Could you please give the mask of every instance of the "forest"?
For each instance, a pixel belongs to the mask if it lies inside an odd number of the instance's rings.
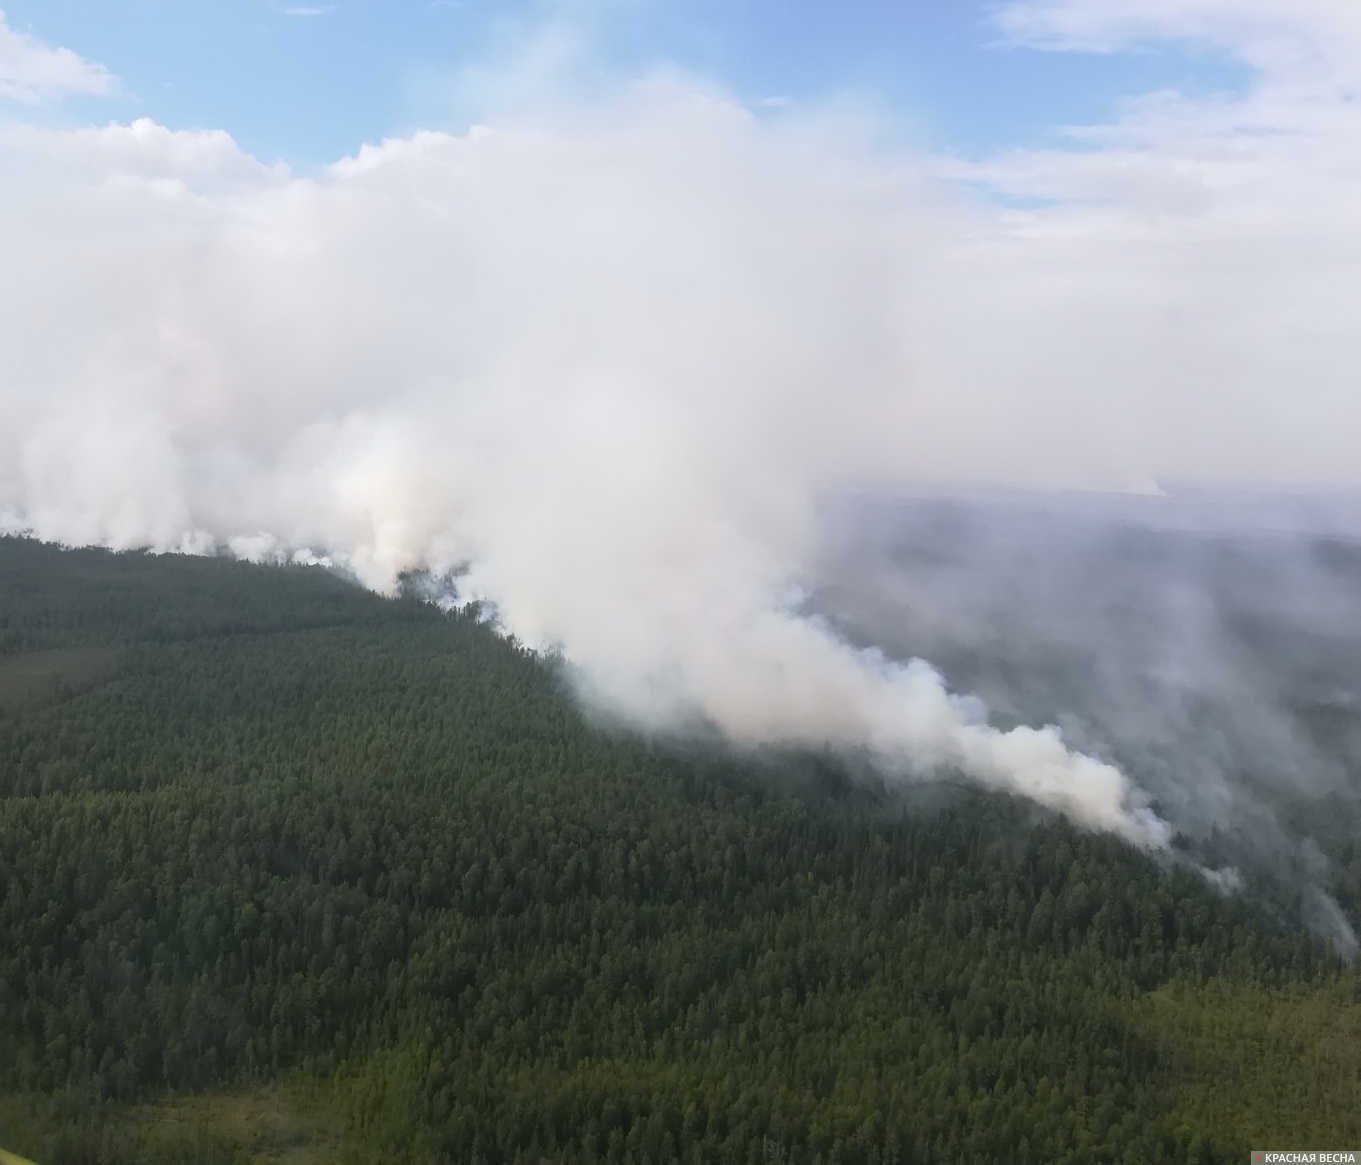
[[[946,782],[907,793],[852,779],[836,756],[730,755],[706,746],[640,738],[583,715],[560,667],[502,638],[474,611],[447,613],[413,595],[383,599],[319,568],[51,547],[28,539],[0,538],[0,1147],[45,1165],[372,1161],[536,1165],[546,1162],[831,1163],[1239,1163],[1251,1147],[1361,1146],[1361,974],[1303,926],[1290,892],[1222,893],[1204,879],[1005,797]],[[1360,901],[1355,823],[1338,828],[1339,901]]]

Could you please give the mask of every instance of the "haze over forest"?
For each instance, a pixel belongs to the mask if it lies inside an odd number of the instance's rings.
[[[312,35],[341,61],[405,56],[409,107],[380,136],[321,161],[242,145],[286,105],[252,109],[246,60],[228,126],[197,122],[187,76],[213,83],[208,24],[168,49],[178,81],[156,80],[154,34],[64,0],[45,14],[0,13],[0,549],[16,563],[0,629],[5,796],[29,807],[0,868],[16,879],[45,815],[96,813],[105,794],[197,788],[163,759],[175,750],[211,782],[293,771],[297,797],[335,792],[303,756],[217,753],[192,711],[162,734],[143,715],[172,673],[254,724],[267,711],[210,678],[218,637],[265,636],[253,677],[290,675],[284,649],[315,629],[424,624],[553,721],[531,767],[591,796],[563,750],[605,766],[698,765],[701,800],[759,773],[764,797],[830,798],[829,814],[923,812],[874,875],[928,892],[931,874],[902,864],[944,810],[942,870],[1040,829],[1029,900],[1006,901],[1004,861],[983,878],[974,907],[943,905],[920,925],[1040,944],[1071,978],[1108,959],[1114,999],[1198,988],[1232,964],[1237,992],[1291,988],[1343,1027],[1358,911],[1355,844],[1361,759],[1361,332],[1353,309],[1361,282],[1361,10],[1350,0],[1017,0],[916,17],[912,34],[978,83],[955,95],[953,131],[854,75],[779,93],[738,52],[743,18],[663,0],[543,0],[492,19],[429,3],[420,19],[472,21],[418,58],[360,0],[315,8],[260,4],[252,44],[292,45],[296,92],[314,81]],[[300,987],[200,1027],[199,1051],[233,1031],[232,1065],[200,1071],[123,1022],[101,975],[137,979],[156,940],[115,927],[127,970],[98,970],[39,927],[45,904],[27,897],[12,922],[91,988],[91,1035],[62,1029],[61,1072],[43,1074],[60,989],[29,998],[30,951],[7,968],[25,1057],[10,1086],[38,1096],[85,1087],[122,1106],[299,1069],[312,1080],[344,1065],[399,1093],[379,1050],[416,1072],[408,1018],[449,986],[405,985],[369,1017],[387,1036],[338,1016],[335,1047],[277,1015],[314,997]],[[1110,878],[1069,878],[1070,826],[1086,863],[1129,862],[1149,903],[1177,888],[1188,904],[1102,915],[1085,888],[1060,926],[1039,899]],[[1229,1153],[1226,1123],[1177,1097],[1147,1119],[1168,1155]],[[1040,58],[1051,106],[1091,115],[1008,133],[1002,77]],[[253,989],[255,967],[207,969],[211,943],[136,981],[214,997]],[[417,716],[384,780],[443,790],[446,737]],[[438,1142],[435,1094],[420,1116],[364,1099],[423,1153],[473,1153],[474,1135]],[[452,898],[393,906],[423,920],[388,941],[373,967],[405,965]],[[357,680],[326,707],[366,758],[375,692]],[[779,44],[825,63],[840,49],[809,0]],[[277,876],[304,898],[270,809],[242,805]],[[443,674],[402,636],[368,650],[384,676]],[[938,1130],[913,1143],[923,1160],[963,1145],[981,1159],[1015,1141]],[[350,886],[348,847],[328,837],[307,878]],[[175,587],[244,587],[224,622]],[[1120,1051],[1119,1089],[1144,1078],[1141,1055],[1166,1013]],[[483,1160],[519,1160],[531,1136],[483,1132]],[[759,896],[787,875],[757,861],[732,876]],[[270,965],[319,983],[312,952],[284,962],[268,940]],[[827,980],[887,983],[902,971],[878,962]],[[500,947],[484,934],[479,974],[453,978],[487,988]],[[142,612],[138,585],[183,614],[164,625]],[[573,982],[612,982],[608,969],[573,961]],[[1084,1160],[1077,1126],[1044,1142]],[[115,762],[91,741],[128,726]],[[503,637],[501,657],[469,628],[474,617]],[[509,772],[498,727],[479,748]],[[657,902],[694,905],[660,873]],[[62,557],[40,543],[124,553]],[[1106,77],[1104,104],[1072,78]],[[165,825],[127,831],[129,854]],[[804,1128],[799,1153],[833,1152]],[[456,907],[472,918],[505,888]],[[341,600],[323,570],[359,586]],[[75,896],[53,911],[106,910]]]

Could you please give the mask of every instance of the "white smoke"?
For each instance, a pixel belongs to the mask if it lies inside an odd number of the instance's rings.
[[[1281,289],[1241,289],[1200,330],[1198,295],[1221,288],[1239,253],[1223,238],[1201,283],[1197,256],[1221,228],[1213,183],[1193,177],[1201,202],[1164,208],[1105,189],[1100,213],[1064,202],[1044,212],[1003,213],[943,189],[939,162],[894,154],[856,119],[785,109],[757,113],[697,78],[661,72],[582,99],[520,62],[487,127],[390,139],[309,177],[257,163],[220,132],[173,132],[151,122],[63,130],[11,124],[0,129],[0,504],[5,523],[54,541],[194,550],[222,544],[247,557],[328,556],[383,591],[405,570],[462,570],[461,593],[493,602],[502,624],[524,642],[561,649],[591,699],[652,728],[708,723],[740,743],[842,744],[868,750],[886,774],[912,779],[955,769],[1152,848],[1166,847],[1171,830],[1116,768],[1066,749],[1056,728],[994,730],[976,702],[951,695],[933,668],[854,649],[789,601],[813,555],[820,501],[843,490],[927,477],[1125,489],[1161,474],[1253,464],[1264,478],[1356,472],[1345,424],[1358,405],[1335,394],[1360,345],[1308,310],[1257,335],[1260,311]],[[1311,381],[1292,406],[1329,410],[1317,449],[1277,425],[1284,359],[1308,348]],[[1070,160],[1015,156],[967,171],[969,179],[1071,192]],[[1178,423],[1211,406],[1184,399],[1193,377],[1211,394],[1240,393],[1250,412],[1223,433]],[[1227,351],[1243,383],[1215,381]],[[1343,252],[1333,254],[1328,280],[1353,274]],[[1157,126],[1139,126],[1142,151],[1157,150]],[[1281,209],[1290,231],[1315,207]],[[1200,146],[1238,131],[1208,126]],[[1334,198],[1335,219],[1361,214]]]

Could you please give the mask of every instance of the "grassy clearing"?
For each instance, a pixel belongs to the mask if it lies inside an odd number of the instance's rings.
[[[0,709],[19,709],[60,697],[67,692],[86,688],[101,681],[112,672],[116,659],[116,652],[104,649],[67,648],[0,656]]]
[[[1213,980],[1201,986],[1172,982],[1136,1001],[1134,1026],[1156,1045],[1174,1106],[1187,1124],[1258,1145],[1297,1145],[1323,1149],[1361,1143],[1361,1007],[1355,985],[1343,983],[1323,990],[1294,987],[1273,990],[1229,980]],[[1319,1138],[1321,1120],[1332,1135]]]
[[[69,1096],[62,1101],[40,1096],[0,1098],[0,1132],[11,1148],[34,1154],[34,1161],[0,1151],[0,1165],[61,1165],[63,1160],[76,1159],[130,1165],[150,1159],[197,1165],[353,1165],[382,1159],[362,1150],[346,1132],[344,1115],[324,1087],[303,1081],[250,1091],[179,1097],[127,1108],[108,1103],[90,1107]]]
[[[200,1137],[236,1146],[251,1165],[336,1165],[356,1159],[347,1149],[343,1117],[335,1111],[321,1093],[305,1088],[273,1088],[245,1093],[188,1097],[129,1109],[125,1120],[148,1142],[166,1145],[191,1142]]]

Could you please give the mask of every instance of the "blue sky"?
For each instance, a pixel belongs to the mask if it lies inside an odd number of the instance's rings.
[[[4,0],[9,24],[101,63],[119,77],[124,94],[113,102],[73,103],[72,113],[102,120],[149,116],[173,128],[223,128],[264,161],[280,159],[304,167],[351,153],[364,142],[420,128],[460,128],[447,98],[459,69],[492,55],[516,29],[565,10],[522,0],[332,0],[50,0]],[[605,0],[571,7],[569,18],[589,26],[602,66],[626,73],[663,60],[710,75],[747,100],[768,97],[812,98],[845,91],[869,97],[891,112],[907,133],[933,148],[973,154],[1052,141],[1057,126],[1107,121],[1121,97],[1168,86],[1193,94],[1239,87],[1244,75],[1226,59],[1179,43],[1114,54],[1056,53],[1001,45],[989,16],[996,6],[971,0]]]

